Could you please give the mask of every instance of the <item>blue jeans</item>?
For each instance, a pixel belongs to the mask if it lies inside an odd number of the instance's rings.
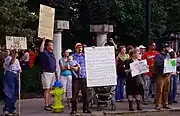
[[[123,100],[124,98],[124,91],[125,77],[125,73],[120,73],[117,80],[117,84],[116,88],[115,99],[118,100]]]
[[[3,111],[7,111],[11,113],[16,110],[16,109],[15,105],[18,98],[18,95],[14,94],[11,99],[7,96],[4,96],[4,106]]]
[[[143,87],[144,91],[144,101],[146,101],[146,103],[149,99],[149,93],[151,81],[150,77],[151,78],[150,76],[144,76],[144,81],[145,83]]]
[[[168,101],[175,101],[176,100],[177,86],[177,75],[171,75],[170,82],[170,88],[169,92]]]

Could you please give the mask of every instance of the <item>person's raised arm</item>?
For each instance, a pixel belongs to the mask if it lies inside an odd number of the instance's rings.
[[[46,39],[44,38],[42,38],[42,43],[40,47],[40,52],[43,52],[44,51],[44,47]]]

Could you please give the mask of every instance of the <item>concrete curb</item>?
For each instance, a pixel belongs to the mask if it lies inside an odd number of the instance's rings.
[[[168,109],[163,109],[159,111],[154,109],[148,109],[150,110],[145,109],[147,110],[137,111],[126,111],[122,112],[124,111],[120,112],[103,112],[104,116],[108,116],[111,115],[109,116],[118,115],[125,116],[133,114],[140,114],[151,113],[149,112],[153,113],[154,111],[154,113],[159,112],[180,112],[180,108],[172,108],[174,109],[170,109],[166,110]]]

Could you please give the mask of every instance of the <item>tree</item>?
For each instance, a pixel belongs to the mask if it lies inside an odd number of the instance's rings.
[[[37,16],[34,14],[29,12],[26,5],[25,5],[27,1],[25,0],[1,0],[0,3],[0,39],[1,43],[4,42],[5,38],[5,36],[25,36],[29,39],[27,40],[30,41],[32,40],[32,37],[34,37],[36,33],[36,29],[32,30],[30,25],[28,24],[32,24],[37,20]]]

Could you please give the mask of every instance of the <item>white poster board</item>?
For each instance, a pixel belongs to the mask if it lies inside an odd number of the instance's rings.
[[[177,61],[177,59],[165,59],[164,62],[164,74],[169,73],[176,73]]]
[[[6,49],[19,49],[23,50],[27,49],[27,41],[26,37],[20,37],[10,36],[6,36]]]
[[[116,65],[115,62],[115,52],[114,47],[106,46],[108,47],[86,47],[85,50],[85,61],[87,77],[87,86],[90,87],[104,86],[117,85]]]
[[[131,63],[130,62],[130,66],[132,77],[145,73],[149,72],[149,69],[147,65],[147,61],[145,60],[140,60],[142,61],[138,61]]]
[[[54,25],[55,9],[44,5],[40,5],[40,9],[39,20],[38,37],[43,38],[45,37],[47,39],[52,40],[53,38]]]

